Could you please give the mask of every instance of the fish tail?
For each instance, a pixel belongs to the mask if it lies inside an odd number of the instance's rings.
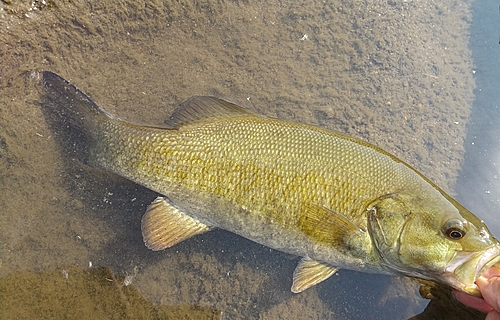
[[[93,102],[90,98],[69,82],[58,75],[49,71],[43,71],[44,102],[42,109],[49,124],[56,135],[69,150],[76,157],[85,164],[92,165],[92,150],[98,140],[99,128],[99,124],[110,120],[111,116],[106,113],[102,108]]]

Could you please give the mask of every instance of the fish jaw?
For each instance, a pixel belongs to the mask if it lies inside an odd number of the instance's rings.
[[[500,244],[496,243],[495,245],[481,252],[459,252],[449,262],[443,275],[443,281],[452,287],[473,296],[482,297],[479,289],[475,283],[476,280],[482,273],[495,264],[500,261]]]

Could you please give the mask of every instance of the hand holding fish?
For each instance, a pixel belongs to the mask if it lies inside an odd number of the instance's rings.
[[[500,269],[493,267],[486,271],[483,275],[476,280],[476,284],[477,284],[485,300],[494,310],[490,311],[487,316],[487,319],[490,320],[496,319],[496,320],[500,319]]]
[[[480,276],[476,281],[477,286],[478,286],[483,297],[483,299],[471,296],[463,292],[456,291],[454,292],[456,299],[468,306],[483,312],[487,313],[486,320],[500,320],[500,269],[497,267],[491,267]]]

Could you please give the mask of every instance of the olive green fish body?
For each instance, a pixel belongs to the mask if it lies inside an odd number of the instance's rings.
[[[74,128],[83,142],[79,144],[72,138],[75,152],[89,164],[111,171],[168,197],[155,200],[143,217],[143,232],[146,244],[152,249],[159,250],[215,227],[225,229],[272,248],[304,257],[294,275],[293,292],[299,292],[329,277],[339,267],[368,272],[397,273],[444,282],[460,290],[478,293],[473,282],[481,270],[498,260],[499,246],[482,222],[416,171],[400,160],[376,147],[357,139],[316,127],[257,115],[225,101],[209,97],[194,97],[184,103],[168,121],[169,127],[150,127],[131,124],[110,116],[74,87],[56,75],[45,72],[44,76],[49,108],[59,122],[63,121]],[[60,105],[66,105],[62,112],[56,110]],[[472,267],[466,261],[475,261]]]

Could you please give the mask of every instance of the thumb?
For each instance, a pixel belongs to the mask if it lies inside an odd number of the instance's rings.
[[[500,312],[500,269],[493,267],[488,269],[485,273],[476,280],[476,284],[479,288],[484,299],[492,308]]]

